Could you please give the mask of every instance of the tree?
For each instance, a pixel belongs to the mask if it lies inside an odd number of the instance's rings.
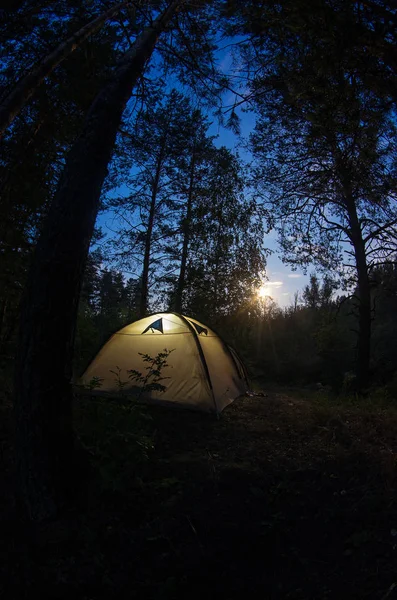
[[[388,381],[396,378],[397,333],[397,326],[395,317],[397,309],[397,260],[380,266],[371,271],[371,295],[373,303],[373,349],[372,358],[376,382],[383,385]]]
[[[142,318],[147,313],[149,305],[149,291],[153,284],[163,282],[169,260],[168,243],[178,232],[177,215],[179,208],[178,189],[183,176],[180,168],[181,158],[191,142],[190,138],[193,134],[192,111],[189,100],[173,89],[161,102],[153,102],[140,116],[134,127],[132,135],[124,138],[119,152],[121,157],[116,162],[114,168],[120,181],[120,175],[128,194],[114,198],[111,190],[108,206],[116,211],[117,220],[120,224],[117,228],[117,237],[109,243],[117,264],[130,272],[138,271],[140,276],[140,291],[141,297],[139,314]]]
[[[231,313],[249,297],[264,267],[262,248],[262,230],[256,214],[255,202],[244,200],[240,162],[224,148],[217,149],[207,131],[209,124],[200,111],[193,109],[189,101],[174,90],[165,101],[143,113],[136,128],[134,138],[123,145],[114,169],[128,183],[128,196],[112,198],[114,192],[110,189],[110,207],[115,208],[123,227],[117,229],[116,239],[110,241],[119,268],[141,272],[141,289],[142,297],[140,315],[144,316],[147,310],[149,283],[158,307],[167,307],[180,312],[187,310],[204,318],[217,318],[223,313]],[[207,302],[212,306],[211,310],[203,309]],[[131,164],[140,165],[131,171]]]
[[[102,252],[97,248],[88,255],[80,297],[73,365],[76,378],[80,376],[89,363],[109,337],[122,327],[138,318],[140,292],[139,287],[139,280],[130,279],[126,280],[123,274],[110,268]]]
[[[285,258],[293,264],[306,264],[312,260],[326,268],[338,269],[348,286],[347,272],[357,283],[358,340],[357,345],[357,383],[360,390],[366,387],[369,375],[371,328],[371,306],[369,272],[373,265],[387,259],[395,251],[396,227],[395,127],[388,98],[371,89],[365,76],[365,67],[374,67],[370,58],[365,66],[352,58],[351,40],[346,35],[346,29],[336,30],[341,12],[330,13],[321,2],[321,9],[313,17],[313,23],[305,29],[301,24],[293,30],[290,19],[286,25],[279,19],[273,30],[269,45],[261,38],[262,65],[252,86],[260,116],[252,141],[252,147],[258,159],[255,174],[265,204],[269,209],[270,222],[278,228]],[[335,36],[332,40],[327,38],[325,17],[329,14]],[[269,64],[269,51],[273,58]]]
[[[158,45],[156,68],[161,69],[168,75],[171,69],[180,77],[184,77],[186,71],[171,60],[167,62],[167,56],[177,57],[187,45],[198,49],[195,65],[197,69],[196,90],[202,89],[207,99],[219,97],[219,87],[206,86],[205,73],[211,70],[213,76],[211,53],[215,47],[208,34],[213,28],[215,10],[205,2],[189,5],[183,0],[173,0],[167,5],[156,1],[141,13],[140,33],[127,38],[128,49],[116,39],[114,46],[114,57],[119,59],[92,103],[78,137],[69,153],[35,252],[24,297],[21,319],[18,357],[16,367],[16,400],[17,446],[20,488],[22,500],[31,518],[41,519],[55,513],[64,494],[64,487],[70,483],[71,459],[73,452],[73,431],[71,425],[71,390],[70,379],[77,308],[84,266],[99,204],[101,190],[124,109],[133,88],[142,77],[146,65],[153,53],[159,36],[166,37],[166,45]],[[54,396],[58,399],[55,411]],[[176,52],[175,44],[180,44]]]
[[[95,33],[103,25],[105,21],[113,17],[126,3],[124,2],[112,7],[95,18],[75,33],[68,39],[60,44],[56,49],[40,61],[39,65],[26,74],[13,88],[7,95],[1,99],[0,108],[0,140],[6,129],[12,122],[24,105],[33,95],[44,79],[49,76],[54,69],[72,52],[82,44],[87,38]]]
[[[67,154],[83,121],[85,111],[104,82],[106,72],[114,60],[113,48],[117,25],[113,21],[104,27],[66,58],[39,87],[35,95],[15,119],[0,144],[0,305],[5,307],[0,338],[4,343],[14,345],[21,293],[26,283],[26,276],[32,253],[45,217]],[[2,44],[1,80],[4,85],[4,93],[13,88],[14,82],[51,47],[58,44],[63,35],[67,37],[87,20],[87,14],[104,11],[96,2],[90,4],[89,9],[81,4],[77,8],[59,3],[55,6],[48,6],[48,2],[25,3],[16,15],[11,15],[0,26],[0,37]]]
[[[181,202],[179,230],[180,243],[174,251],[174,254],[180,255],[178,274],[171,297],[171,308],[180,313],[184,310],[184,298],[187,282],[187,274],[191,240],[194,236],[194,227],[193,216],[197,208],[197,204],[200,200],[200,190],[205,184],[203,180],[207,166],[213,155],[214,151],[212,138],[208,136],[207,131],[209,124],[200,111],[195,110],[186,129],[189,133],[185,150],[181,157],[180,173],[181,171],[180,190]]]
[[[241,175],[241,165],[239,159],[224,147],[212,150],[210,163],[207,168],[207,172],[200,182],[196,204],[192,212],[190,246],[187,269],[185,305],[190,314],[194,314],[206,321],[217,322],[220,318],[235,312],[251,298],[254,290],[258,287],[261,275],[266,270],[263,249],[263,228],[257,217],[255,201],[244,196]]]
[[[326,0],[314,0],[289,2],[289,0],[269,0],[263,4],[246,0],[238,0],[225,6],[226,17],[226,31],[228,35],[238,35],[242,38],[238,46],[236,79],[241,81],[241,94],[237,97],[240,104],[248,102],[254,104],[263,93],[264,74],[267,70],[266,83],[267,90],[275,87],[286,94],[287,88],[275,69],[274,52],[280,51],[281,64],[287,64],[296,51],[308,50],[307,57],[309,62],[316,60],[316,67],[319,73],[333,64],[343,63],[347,70],[353,70],[365,89],[373,93],[388,106],[395,105],[397,100],[395,47],[397,35],[397,20],[395,10],[388,0],[349,1],[339,0],[331,3]],[[240,78],[243,71],[247,78]],[[296,76],[298,71],[289,71]],[[314,46],[318,52],[313,53]]]
[[[44,228],[36,249],[23,304],[16,374],[17,451],[21,497],[31,519],[41,519],[55,514],[70,476],[71,458],[73,454],[73,440],[70,381],[74,334],[79,294],[84,266],[99,204],[100,192],[112,151],[124,107],[130,96],[132,88],[142,73],[145,64],[152,54],[158,35],[166,28],[181,4],[180,0],[174,0],[142,33],[119,62],[113,73],[92,104],[80,135],[69,154]]]
[[[375,264],[388,258],[395,251],[396,193],[393,159],[395,152],[394,125],[379,108],[375,98],[366,98],[352,89],[344,77],[343,84],[330,89],[322,104],[319,98],[310,98],[305,108],[278,107],[277,126],[273,120],[261,119],[252,138],[254,151],[259,159],[256,174],[257,181],[266,195],[271,190],[271,200],[266,197],[265,202],[271,209],[272,224],[278,217],[281,243],[286,259],[295,264],[306,264],[313,259],[324,267],[337,269],[348,285],[347,273],[357,281],[357,296],[359,329],[358,342],[357,376],[360,387],[365,387],[369,374],[371,311],[369,270]],[[269,155],[266,148],[275,140],[274,154]],[[310,122],[304,113],[310,109]],[[343,261],[343,253],[352,259]],[[276,129],[279,138],[274,140]]]
[[[310,284],[306,285],[302,292],[302,296],[305,306],[314,310],[323,308],[329,306],[336,286],[330,276],[326,274],[321,285],[319,278],[314,274],[310,274]]]

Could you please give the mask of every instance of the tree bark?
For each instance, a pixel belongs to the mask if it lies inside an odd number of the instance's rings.
[[[222,201],[220,205],[219,212],[219,219],[217,231],[217,238],[215,252],[215,276],[213,286],[213,307],[218,307],[219,303],[218,295],[219,283],[219,271],[221,255],[221,246],[223,227],[223,210],[224,202]]]
[[[3,326],[5,323],[5,319],[7,304],[7,297],[6,297],[0,301],[0,348],[3,341],[4,336],[3,333]]]
[[[73,471],[72,389],[70,381],[72,372],[72,358],[78,302],[84,267],[99,205],[101,189],[107,170],[125,105],[153,50],[158,36],[169,23],[183,0],[174,0],[162,14],[138,37],[133,46],[118,63],[112,75],[94,100],[88,113],[81,133],[70,152],[33,258],[22,307],[15,384],[16,439],[19,491],[22,504],[32,520],[41,520],[57,515],[66,489],[71,490]]]
[[[148,226],[145,238],[145,247],[143,265],[139,313],[140,319],[147,315],[148,308],[148,292],[149,276],[150,258],[152,242],[152,236],[155,216],[156,202],[162,167],[166,141],[166,135],[163,140],[158,161],[157,163],[155,177],[152,188],[151,201],[149,215]]]
[[[370,285],[365,245],[355,203],[349,192],[346,201],[349,218],[351,234],[351,241],[353,246],[355,258],[357,274],[358,302],[358,328],[357,351],[356,373],[357,385],[357,391],[362,392],[368,385],[370,378],[371,333],[371,304]]]
[[[83,43],[89,36],[94,34],[102,27],[104,23],[118,12],[127,2],[122,2],[111,8],[88,23],[64,42],[61,43],[53,52],[43,59],[37,67],[31,70],[28,74],[21,78],[11,91],[0,104],[0,140],[5,131],[19,113],[23,107],[34,94],[39,86],[63,60]]]
[[[366,257],[363,240],[359,239],[354,245],[354,249],[357,267],[359,303],[358,308],[358,319],[359,323],[358,330],[357,353],[357,385],[358,391],[363,391],[368,386],[370,379],[371,332],[372,326],[370,285],[368,273]]]
[[[183,226],[183,231],[184,235],[183,240],[182,252],[180,269],[174,303],[174,310],[178,313],[182,313],[183,293],[185,286],[186,273],[188,252],[190,239],[192,207],[195,171],[196,153],[195,148],[193,148],[190,167],[190,176],[186,214]]]

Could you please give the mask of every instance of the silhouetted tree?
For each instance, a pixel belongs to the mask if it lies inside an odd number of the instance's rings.
[[[36,249],[23,304],[16,375],[17,454],[21,497],[31,519],[42,519],[55,513],[72,476],[73,438],[70,382],[77,308],[84,266],[99,204],[100,193],[125,105],[137,80],[141,77],[146,62],[153,52],[157,39],[175,15],[182,1],[174,0],[140,35],[118,64],[90,108],[83,129],[69,154],[45,225]]]
[[[381,95],[369,85],[364,66],[352,52],[352,42],[340,20],[341,14],[347,14],[351,20],[358,19],[357,4],[331,11],[321,1],[317,12],[310,18],[306,30],[301,23],[294,31],[288,10],[286,23],[279,17],[270,29],[265,26],[269,41],[261,37],[258,47],[256,78],[252,82],[252,90],[260,116],[252,139],[252,148],[257,158],[255,177],[269,211],[269,220],[279,231],[284,257],[294,264],[306,264],[314,260],[325,268],[337,269],[347,284],[357,281],[358,338],[357,343],[357,386],[364,389],[369,379],[371,328],[371,311],[369,270],[373,265],[389,258],[396,248],[396,217],[395,126],[387,93]],[[326,40],[327,14],[334,37]],[[369,56],[365,67],[374,67],[374,61]],[[295,7],[291,12],[297,17]],[[352,279],[348,282],[347,273]]]

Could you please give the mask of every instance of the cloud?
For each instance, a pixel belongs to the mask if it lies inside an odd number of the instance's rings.
[[[277,288],[282,286],[283,284],[283,282],[281,281],[267,281],[265,285],[270,287],[274,287]]]
[[[297,273],[291,273],[286,276],[289,278],[298,278],[302,277],[302,275]]]
[[[281,294],[283,295],[281,296],[289,296],[290,294],[290,292],[286,292]]]

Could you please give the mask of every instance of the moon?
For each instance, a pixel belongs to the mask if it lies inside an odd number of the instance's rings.
[[[271,287],[266,284],[262,284],[260,288],[257,291],[257,296],[262,299],[268,296],[271,296],[270,291]]]

